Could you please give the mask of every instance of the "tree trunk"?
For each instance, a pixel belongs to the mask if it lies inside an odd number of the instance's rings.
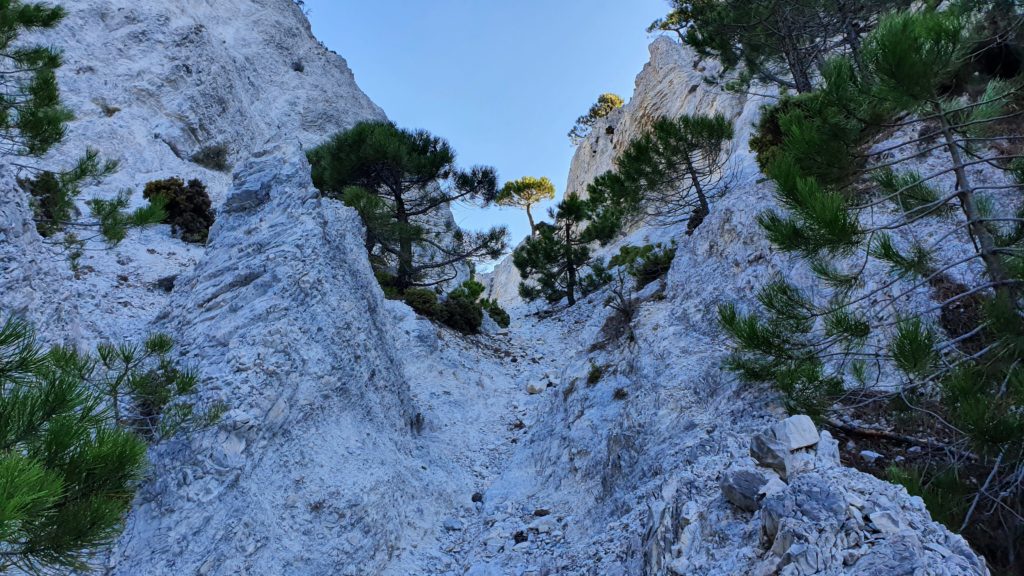
[[[813,91],[813,85],[810,79],[808,68],[809,64],[804,59],[799,47],[799,40],[796,34],[787,14],[783,14],[780,10],[784,10],[788,8],[779,8],[779,4],[776,4],[776,20],[780,33],[781,50],[789,68],[797,91],[801,93],[807,93]]]
[[[532,215],[531,208],[531,204],[526,204],[525,210],[529,221],[530,229],[530,236],[532,239],[535,235],[536,227],[534,219]]]
[[[698,199],[699,206],[695,208],[687,226],[687,235],[691,235],[710,213],[710,208],[708,200],[701,184],[695,168],[689,155],[685,156],[685,164]]]
[[[399,245],[399,257],[396,281],[396,287],[402,292],[412,286],[413,277],[413,244],[411,239],[408,235],[409,218],[405,207],[404,202],[399,194],[395,194],[396,210],[396,220],[401,226]]]
[[[838,0],[837,7],[842,25],[843,33],[845,36],[847,44],[851,50],[851,54],[857,69],[863,73],[861,57],[861,41],[854,24],[854,14],[848,0]]]
[[[575,290],[577,279],[577,271],[573,256],[572,233],[572,225],[567,221],[565,225],[565,255],[567,266],[567,273],[566,289],[568,305],[572,306],[576,303]]]
[[[998,284],[995,289],[996,293],[1010,298],[1010,302],[1016,302],[1017,289],[1009,283],[1010,277],[1006,270],[1005,263],[998,253],[995,238],[985,222],[981,221],[983,217],[977,206],[973,188],[967,175],[962,157],[955,141],[955,136],[947,118],[940,105],[936,103],[933,108],[941,120],[947,150],[950,154],[956,179],[957,195],[962,210],[968,222],[968,230],[983,261],[988,275],[991,281]]]

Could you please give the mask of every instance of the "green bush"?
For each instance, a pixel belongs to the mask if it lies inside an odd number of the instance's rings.
[[[780,117],[793,108],[799,107],[799,99],[789,96],[785,96],[775,104],[762,106],[760,118],[755,130],[749,141],[749,147],[755,156],[762,173],[766,173],[774,158],[778,149],[783,143],[783,132],[780,123]]]
[[[600,119],[608,116],[613,111],[624,106],[625,102],[621,97],[613,93],[607,93],[600,95],[596,103],[588,110],[587,114],[580,116],[568,134],[568,136],[573,145],[579,145],[590,133],[594,125]]]
[[[438,312],[438,298],[436,293],[432,290],[421,288],[411,288],[405,291],[403,299],[416,313],[428,318],[433,318],[437,316]]]
[[[210,197],[204,184],[196,179],[190,180],[187,185],[178,177],[150,182],[144,188],[144,198],[152,200],[161,196],[166,202],[164,209],[167,215],[164,222],[171,225],[173,234],[180,233],[183,241],[202,244],[207,241],[209,231],[215,220]]]
[[[509,328],[511,321],[510,315],[500,306],[496,300],[484,299],[480,302],[482,307],[492,319],[502,328]]]
[[[174,346],[172,339],[164,334],[154,334],[141,344],[99,345],[97,352],[99,362],[97,387],[107,395],[116,422],[151,443],[158,443],[181,432],[189,433],[211,426],[217,422],[224,411],[223,406],[217,403],[201,406],[185,399],[197,392],[198,374],[194,369],[179,366],[171,357]]]
[[[394,298],[403,300],[419,314],[465,334],[479,334],[483,321],[484,311],[500,326],[506,328],[510,325],[510,316],[494,301],[480,298],[486,287],[474,279],[468,280],[450,292],[444,301],[439,301],[436,291],[425,288],[410,288],[400,295],[392,285],[393,276],[377,274],[386,294],[390,293],[395,294]]]
[[[18,179],[20,186],[30,194],[34,210],[37,230],[41,237],[51,237],[62,229],[61,223],[72,219],[76,211],[73,199],[63,191],[56,174],[50,171],[44,171],[34,178]]]
[[[621,248],[619,253],[608,262],[610,267],[624,266],[628,273],[636,279],[636,288],[640,289],[664,276],[670,269],[676,253],[675,246],[666,247],[660,244],[640,246],[626,246]]]
[[[465,298],[475,303],[483,294],[485,290],[485,286],[476,280],[471,278],[449,293],[449,297]]]
[[[227,172],[230,168],[228,161],[229,151],[226,145],[221,144],[217,145],[207,146],[202,148],[191,156],[190,160],[194,163],[214,171]]]
[[[483,310],[480,304],[460,295],[450,296],[440,304],[437,318],[440,323],[465,334],[478,334],[483,323]]]

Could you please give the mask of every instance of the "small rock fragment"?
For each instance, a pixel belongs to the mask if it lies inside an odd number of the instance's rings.
[[[760,491],[769,482],[763,473],[750,470],[727,470],[720,478],[719,485],[726,499],[740,509],[750,512],[756,511],[760,505]]]
[[[464,525],[459,519],[450,518],[443,521],[443,527],[448,531],[461,531],[464,529]]]
[[[873,451],[869,450],[862,450],[859,455],[865,461],[869,463],[873,463],[879,459],[883,457],[883,455]]]
[[[898,519],[894,516],[892,512],[886,511],[882,511],[869,514],[869,519],[872,525],[879,531],[885,533],[897,533],[900,529],[900,524]]]
[[[776,438],[791,451],[806,447],[813,446],[819,442],[819,435],[813,422],[809,416],[803,415],[797,415],[786,419],[772,427]]]

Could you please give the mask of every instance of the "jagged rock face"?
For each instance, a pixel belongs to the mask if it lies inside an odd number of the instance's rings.
[[[76,116],[62,145],[37,164],[48,169],[65,169],[90,146],[121,165],[118,173],[84,192],[83,197],[111,197],[121,189],[133,190],[135,205],[141,205],[144,183],[168,177],[198,178],[206,184],[217,209],[231,187],[231,168],[272,142],[287,142],[308,148],[361,120],[386,118],[358,87],[344,60],[316,41],[302,12],[291,0],[244,0],[161,2],[118,0],[77,0],[64,3],[69,14],[56,30],[39,32],[26,38],[63,49],[65,64],[58,72],[63,97]],[[62,251],[41,245],[33,234],[12,255],[22,276],[36,279],[24,289],[0,290],[0,309],[21,311],[26,301],[33,300],[32,317],[62,339],[89,348],[99,341],[141,337],[167,300],[167,293],[153,288],[159,279],[187,272],[202,258],[204,248],[170,239],[167,226],[137,232],[114,250],[104,250],[101,241],[90,242],[76,282],[45,282],[41,280],[65,265]],[[226,170],[209,169],[190,160],[207,147],[223,145],[228,151]],[[53,261],[44,266],[27,254],[48,252]]]
[[[614,168],[614,161],[629,144],[660,118],[696,113],[709,114],[721,113],[731,118],[739,113],[742,99],[722,94],[721,89],[707,85],[704,80],[705,75],[714,74],[720,67],[717,62],[710,60],[701,61],[691,51],[680,50],[678,44],[667,37],[659,37],[650,46],[651,59],[637,78],[634,94],[627,104],[596,123],[591,133],[579,146],[574,156],[566,189],[567,193],[575,193],[583,197],[587,197],[587,186],[599,175]]]
[[[131,150],[137,154],[121,154],[126,172],[166,171],[170,159],[186,160],[205,146],[227,144],[232,158],[243,157],[271,139],[288,140],[308,147],[319,143],[328,135],[367,118],[384,118],[383,112],[360,91],[344,60],[321,45],[313,36],[299,7],[289,0],[235,0],[167,2],[134,2],[126,0],[78,0],[68,5],[69,15],[55,35],[46,34],[47,39],[67,48],[60,79],[63,92],[78,117],[69,134],[70,147],[91,143],[109,155]]]
[[[53,253],[41,243],[32,219],[27,196],[18,185],[9,169],[5,167],[0,170],[0,266],[0,309],[24,318],[37,326],[55,329],[51,333],[63,332],[72,339],[78,314],[75,300],[60,297],[61,293],[52,288],[70,283],[72,275],[68,266],[53,266]]]
[[[415,415],[402,369],[395,359],[380,293],[363,252],[362,227],[353,211],[317,196],[302,150],[361,120],[385,118],[359,89],[343,60],[314,41],[304,16],[291,0],[147,2],[76,0],[60,27],[37,38],[64,50],[66,63],[60,72],[61,91],[76,115],[64,144],[39,165],[59,169],[89,146],[121,162],[120,172],[83,196],[112,196],[120,187],[133,190],[138,205],[145,182],[173,176],[203,179],[210,191],[218,217],[207,248],[173,240],[167,225],[133,233],[117,249],[88,251],[76,279],[62,254],[36,235],[25,196],[5,168],[0,195],[0,306],[35,321],[44,340],[64,340],[90,349],[97,341],[135,340],[154,329],[169,333],[203,376],[201,396],[223,401],[230,410],[216,428],[155,448],[149,475],[107,568],[111,574],[379,574],[416,522],[392,502],[395,493],[409,493],[410,425]],[[213,144],[227,146],[229,170],[209,169],[190,160],[194,154]],[[176,275],[171,295],[158,281]]]
[[[338,203],[319,198],[300,153],[277,149],[242,165],[215,227],[207,253],[195,270],[177,281],[172,302],[159,322],[186,344],[188,359],[201,367],[206,381],[202,395],[220,399],[231,408],[215,431],[195,436],[190,445],[174,444],[155,451],[153,478],[140,496],[125,535],[111,560],[114,574],[352,574],[379,573],[398,546],[408,523],[406,510],[393,504],[394,496],[410,491],[406,456],[414,415],[400,365],[396,362],[380,294],[364,254],[358,217]]]

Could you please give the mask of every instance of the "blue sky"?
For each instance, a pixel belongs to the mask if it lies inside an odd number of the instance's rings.
[[[347,60],[361,88],[401,127],[424,128],[451,141],[462,165],[484,164],[496,167],[502,182],[525,175],[549,177],[563,194],[573,150],[565,134],[602,92],[615,92],[629,100],[636,76],[650,57],[647,48],[653,38],[645,32],[646,24],[668,11],[665,0],[305,0],[316,36]],[[501,224],[509,226],[513,245],[529,233],[525,214],[518,210],[501,208],[480,209],[457,207],[456,218],[461,226],[475,230]],[[533,212],[538,216],[546,213],[546,206]]]

